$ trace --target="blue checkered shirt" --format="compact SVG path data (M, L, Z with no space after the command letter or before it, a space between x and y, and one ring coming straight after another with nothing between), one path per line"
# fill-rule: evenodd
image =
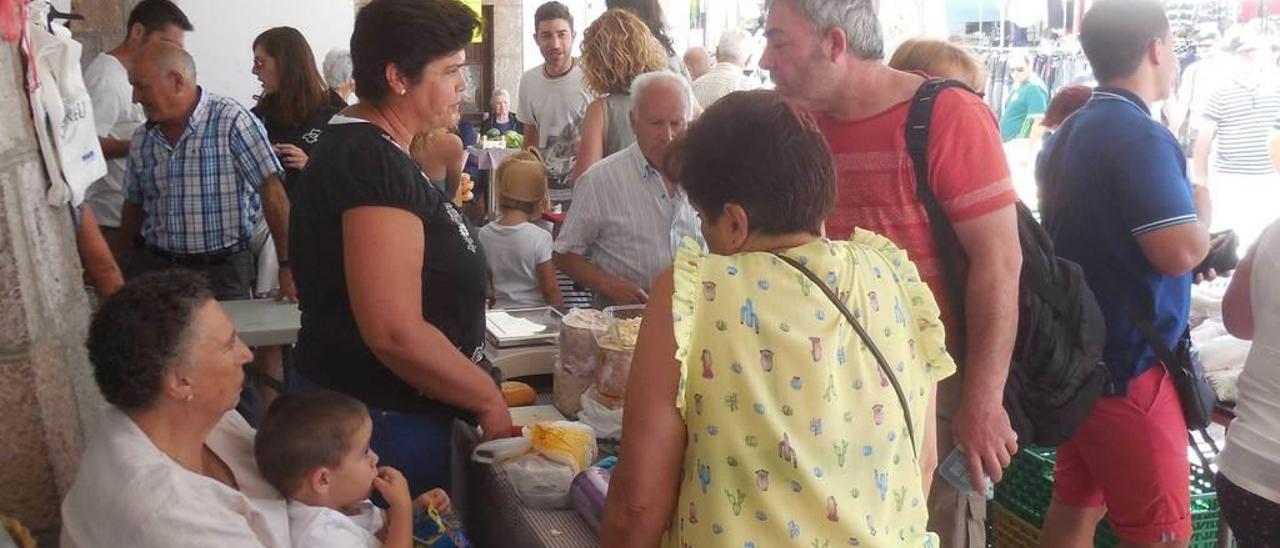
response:
M265 130L255 116L233 99L219 96L200 89L200 99L176 145L170 143L157 125L149 123L139 128L132 137L125 183L126 199L145 210L142 231L146 244L172 253L199 254L215 252L247 243L262 215L262 204L258 189L268 176L284 171L272 148Z

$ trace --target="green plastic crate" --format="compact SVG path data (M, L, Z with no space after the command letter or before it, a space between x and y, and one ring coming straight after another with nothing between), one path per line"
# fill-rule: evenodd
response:
M1003 478L996 488L995 501L1008 512L1037 527L1041 526L1052 497L1053 475L1055 453L1054 449L1038 448L1028 448L1019 452L1006 470ZM1216 546L1218 523L1218 504L1211 474L1199 465L1191 462L1191 512L1193 524L1193 534L1190 545L1194 548L1212 548ZM1119 540L1104 519L1095 535L1095 546L1102 548L1111 548L1118 545Z

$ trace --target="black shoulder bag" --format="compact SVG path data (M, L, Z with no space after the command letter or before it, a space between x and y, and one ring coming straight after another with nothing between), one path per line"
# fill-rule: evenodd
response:
M835 291L810 270L796 260L778 253L772 253L777 257L805 275L822 291L841 313L849 323L874 356L881 370L885 374L895 391L903 412L914 455L919 459L919 447L914 432L914 428L908 401L898 379L888 362L872 339L850 311L844 302L840 300Z
M1193 353L1189 330L1184 331L1174 349L1170 349L1161 339L1147 315L1141 313L1139 308L1131 302L1127 302L1126 307L1135 324L1164 366L1170 375L1181 405L1188 430L1201 430L1207 428L1212 422L1212 416L1217 398L1198 358Z

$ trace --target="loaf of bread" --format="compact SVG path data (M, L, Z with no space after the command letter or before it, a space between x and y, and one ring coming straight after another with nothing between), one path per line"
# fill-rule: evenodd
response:
M536 399L536 393L530 385L520 382L511 381L501 382L501 389L507 404L510 407L528 406L534 403Z

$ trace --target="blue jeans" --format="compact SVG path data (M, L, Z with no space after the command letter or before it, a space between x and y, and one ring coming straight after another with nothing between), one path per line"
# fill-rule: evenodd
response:
M452 424L454 416L443 413L408 413L381 410L372 406L367 406L372 422L371 449L379 456L379 466L391 466L400 471L405 477L409 485L411 495L416 497L430 489L439 487L449 491L451 486ZM288 393L303 393L327 390L306 378L292 368L288 385Z

